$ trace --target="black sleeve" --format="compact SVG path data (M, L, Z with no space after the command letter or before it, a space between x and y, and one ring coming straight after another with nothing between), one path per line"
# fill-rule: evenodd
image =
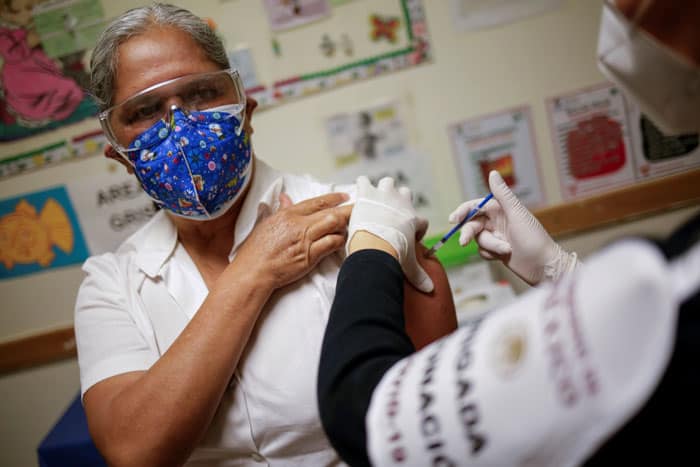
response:
M415 351L414 347L405 331L403 312L403 275L398 261L389 254L376 250L361 250L349 256L342 265L338 278L336 293L323 341L318 375L317 396L322 424L331 443L345 462L352 466L370 466L366 446L365 418L373 391L387 370L397 362Z

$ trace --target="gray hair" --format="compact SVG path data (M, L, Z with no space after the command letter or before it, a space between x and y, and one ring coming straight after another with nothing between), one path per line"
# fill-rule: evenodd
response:
M93 50L90 63L90 84L93 97L100 109L104 110L113 104L115 80L118 61L118 47L129 38L144 33L150 26L163 26L176 28L186 33L201 47L207 58L224 69L229 67L229 61L222 42L206 22L189 11L171 4L155 3L149 6L135 8L127 11L115 19L106 27Z

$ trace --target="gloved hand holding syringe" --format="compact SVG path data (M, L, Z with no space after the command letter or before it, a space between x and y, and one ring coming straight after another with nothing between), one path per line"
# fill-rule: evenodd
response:
M475 216L488 201L493 198L493 194L489 193L477 206L467 213L467 215L448 232L436 243L428 250L425 252L425 256L428 257L434 254L438 249L442 247L453 234L460 230L465 223Z
M552 239L538 220L518 199L505 182L496 170L490 172L488 183L493 200L490 195L483 199L475 199L464 202L453 211L448 220L457 224L429 251L434 252L455 232L461 229L459 243L464 246L474 238L478 246L480 255L487 260L497 259L527 283L534 286L545 280L555 280L562 275L575 269L578 263L576 254L567 252Z

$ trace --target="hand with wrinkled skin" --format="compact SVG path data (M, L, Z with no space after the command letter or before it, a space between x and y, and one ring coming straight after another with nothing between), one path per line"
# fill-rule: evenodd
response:
M97 445L113 465L180 465L185 462L211 422L247 344L260 313L274 291L306 275L322 258L344 246L347 224L352 206L337 206L348 198L346 194L334 193L293 204L287 195L280 195L280 209L260 221L240 248L235 258L228 264L209 288L209 293L192 319L164 354L146 371L135 371L112 376L92 386L85 394L83 400L91 431Z
M256 275L263 285L269 287L273 290L289 284L301 278L317 265L321 259L343 247L345 243L348 222L353 205L337 206L348 199L348 195L341 193L331 193L313 198L294 204L286 194L282 193L280 197L280 206L277 211L259 222L239 250L234 262L241 266L246 273Z

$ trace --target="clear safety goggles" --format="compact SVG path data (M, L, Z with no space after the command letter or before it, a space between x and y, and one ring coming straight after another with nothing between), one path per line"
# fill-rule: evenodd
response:
M183 76L154 85L137 93L122 102L107 109L99 114L100 122L110 143L117 151L124 153L141 150L145 148L129 148L130 144L141 134L159 121L170 122L172 110L176 108L187 114L193 111L201 111L224 106L233 106L231 111L226 113L226 117L238 116L243 122L246 100L243 84L237 70L226 69L213 72L201 73ZM167 131L171 130L171 125L166 125Z

